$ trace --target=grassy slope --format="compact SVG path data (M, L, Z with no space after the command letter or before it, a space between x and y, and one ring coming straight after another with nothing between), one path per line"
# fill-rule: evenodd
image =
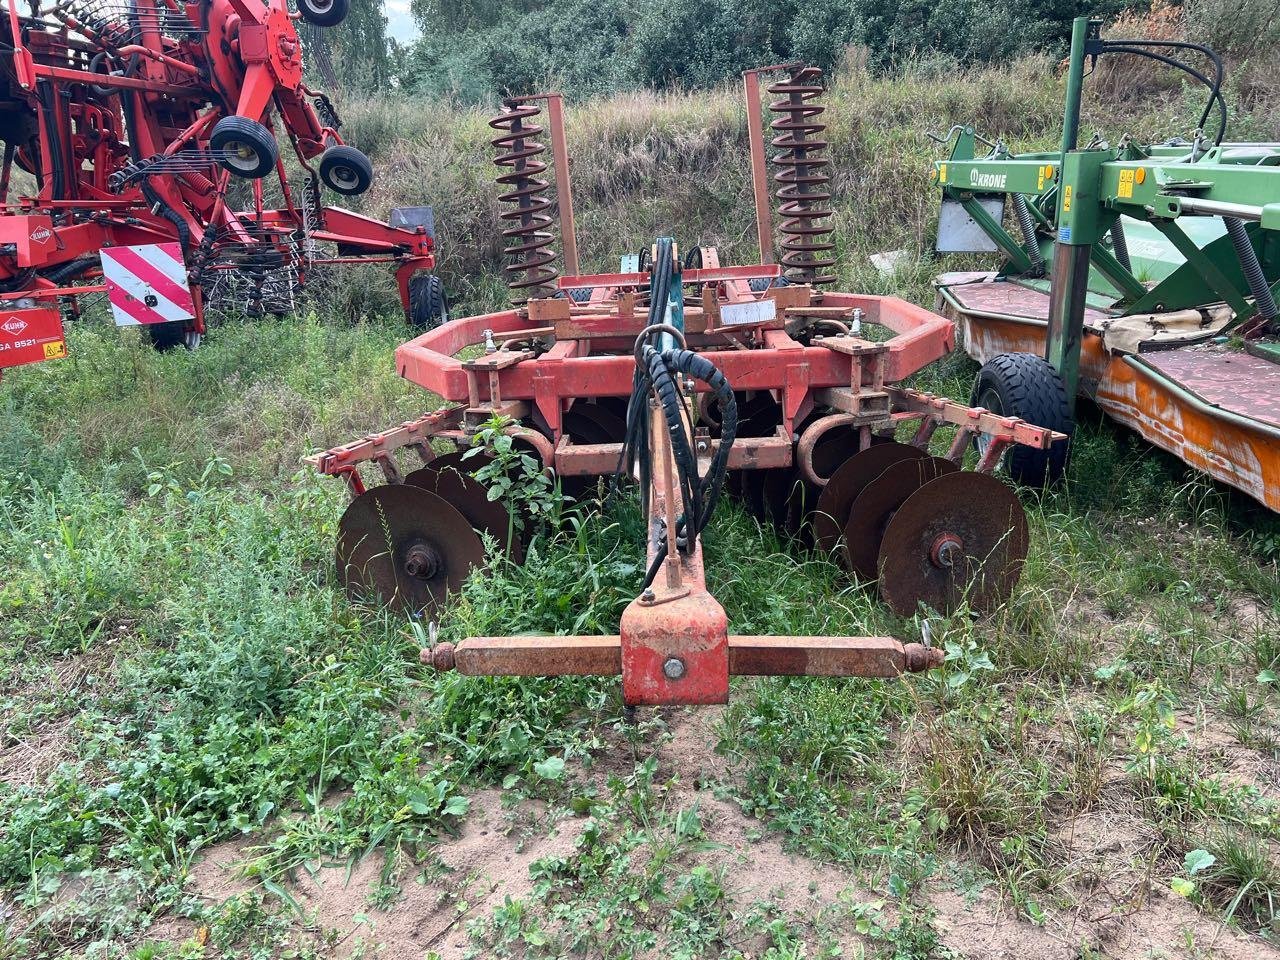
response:
M902 956L938 955L950 892L1011 903L1027 938L1041 925L1078 946L1101 942L1096 929L1064 924L1077 913L1148 916L1178 881L1205 915L1263 932L1274 923L1280 815L1267 793L1278 757L1275 687L1262 671L1280 671L1280 538L1274 520L1099 422L1084 424L1070 483L1043 498L1027 490L1033 550L1019 595L995 617L933 624L950 658L940 675L892 683L766 681L737 684L733 705L699 728L726 759L697 785L670 779L667 737L694 722L678 711L623 727L612 681L484 681L422 674L413 624L346 603L328 571L342 491L299 470L299 455L415 413L425 400L393 375L388 354L404 333L394 320L344 321L385 305L386 290L366 273L335 289L323 319L225 327L196 355L158 355L107 328L75 330L70 361L13 372L0 393L0 447L9 466L0 486L0 882L7 892L0 957L94 955L312 955L353 949L293 920L290 877L303 862L346 861L376 847L393 853L368 891L373 929L421 874L454 904L480 956L823 956L851 930L867 950ZM1052 141L1058 93L1045 64L1026 62L1007 72L887 83L853 73L837 81L830 116L845 283L927 299L927 259L886 280L864 266L867 251L926 248L932 209L923 131L974 118L1019 144ZM729 92L693 99L633 96L578 111L570 129L586 258L597 265L667 229L749 256L742 121ZM498 298L482 115L398 103L349 110L355 141L370 145L383 177L370 206L435 201L451 288L473 308ZM542 545L526 566L477 579L441 629L445 639L478 633L611 631L638 578L638 516L626 505ZM712 585L741 633L919 633L920 624L897 621L825 561L801 557L731 508L708 540ZM434 858L437 839L467 822L468 798L493 785L537 802L539 830L562 815L578 825L578 845L535 863L532 889L474 913ZM776 835L809 857L837 864L864 895L813 910L734 895L735 874L708 861L715 802L746 812L759 845ZM1133 883L1100 900L1096 872L1071 839L1089 818L1130 824ZM222 903L185 881L204 846L235 836L255 889ZM972 368L959 358L931 373L931 386L960 396ZM1205 949L1191 908L1174 915L1194 950ZM1192 876L1183 857L1196 849L1216 858ZM147 927L163 915L191 917L189 925Z

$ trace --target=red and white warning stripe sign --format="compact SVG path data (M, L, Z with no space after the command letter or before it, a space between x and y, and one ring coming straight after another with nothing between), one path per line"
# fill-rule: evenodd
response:
M187 279L187 271L179 243L170 243L112 247L101 250L103 276L117 326L154 324L193 319L195 308L193 298Z

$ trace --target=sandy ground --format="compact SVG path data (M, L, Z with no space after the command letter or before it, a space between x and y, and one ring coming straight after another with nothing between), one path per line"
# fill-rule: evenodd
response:
M1032 924L991 886L962 894L935 880L926 897L944 946L960 957L983 960L1077 960L1085 946L1116 960L1182 957L1258 960L1280 957L1280 950L1207 919L1187 900L1171 893L1150 866L1156 841L1145 822L1106 800L1117 786L1094 810L1065 825L1057 839L1070 854L1061 889L1076 906L1067 911L1048 910L1045 924ZM460 960L473 948L466 931L468 920L488 914L508 897L518 901L533 892L529 866L543 857L571 857L587 819L570 815L556 820L540 802L504 805L501 790L477 792L458 836L441 840L437 862L401 876L402 892L388 910L376 909L369 901L387 863L381 853L353 866L326 866L295 877L290 887L308 922L298 922L297 942L316 942L328 930L333 957L373 956L389 960L420 960L433 951L443 960ZM720 799L705 785L723 777L723 760L712 752L715 710L680 711L670 715L671 735L659 748L659 780L674 780L667 800L675 809L697 803L709 844L695 859L723 876L733 911L772 901L793 919L833 918L823 924L851 957L877 946L855 933L846 904L879 899L873 892L858 886L854 871L787 853L778 839L733 803ZM252 888L237 872L246 843L230 842L211 847L193 867L189 888L215 903ZM152 930L151 937L179 941L197 932L188 921L166 920ZM1276 773L1243 756L1231 767L1270 778ZM738 946L749 956L759 956L766 944L745 938ZM1205 731L1205 750L1216 747L1213 731ZM589 775L604 778L610 771L599 766Z

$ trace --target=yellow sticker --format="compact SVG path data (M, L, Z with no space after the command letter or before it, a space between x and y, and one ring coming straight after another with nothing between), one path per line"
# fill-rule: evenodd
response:
M1121 170L1119 175L1118 194L1118 198L1132 198L1134 189L1134 185L1135 175L1133 170Z
M1037 190L1043 190L1045 175L1045 165L1039 165L1038 168Z
M1063 200L1063 213L1071 211L1072 195L1072 185L1069 184L1064 187Z
M67 351L65 341L59 340L43 344L44 359L58 359L67 357Z
M947 165L944 163L939 165L939 183L946 183L947 177Z

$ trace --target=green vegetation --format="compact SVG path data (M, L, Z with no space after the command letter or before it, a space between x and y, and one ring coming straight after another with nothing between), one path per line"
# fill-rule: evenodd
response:
M324 290L323 313L277 322L223 324L197 354L153 352L135 335L84 322L72 331L70 360L12 371L0 390L0 889L0 959L378 956L451 957L916 958L964 955L966 921L983 924L967 947L1030 951L1049 937L1086 957L1156 948L1189 956L1275 954L1280 812L1274 798L1280 675L1280 523L1089 414L1067 484L1051 493L1023 492L1034 534L1025 579L1010 605L990 617L931 622L948 662L937 674L889 682L774 680L735 682L732 705L721 711L645 711L626 724L613 680L472 680L419 667L424 625L347 602L332 579L332 545L345 494L300 466L302 455L418 413L432 401L395 376L390 353L405 333L380 276L347 271ZM975 119L1020 145L1053 141L1060 93L1048 61L1022 60L1005 69L882 80L854 68L833 79L831 119L843 285L930 301L931 146L921 132ZM750 256L743 122L730 90L691 97L637 93L575 107L570 129L586 261L599 267L664 230ZM502 299L483 111L374 100L348 106L350 129L380 170L368 209L426 200L436 203L446 280L463 311ZM634 503L597 514L587 507L535 541L526 564L478 574L440 626L440 640L487 633L612 632L641 575L641 522ZM899 620L827 561L804 555L729 504L707 537L709 579L741 633L922 635L922 622ZM1199 103L1171 87L1157 109L1119 116L1093 105L1090 122L1152 135L1180 129ZM963 397L974 368L958 356L927 372L928 388ZM914 257L888 278L866 265L867 253L900 246ZM1266 103L1234 119L1239 132L1276 128Z

